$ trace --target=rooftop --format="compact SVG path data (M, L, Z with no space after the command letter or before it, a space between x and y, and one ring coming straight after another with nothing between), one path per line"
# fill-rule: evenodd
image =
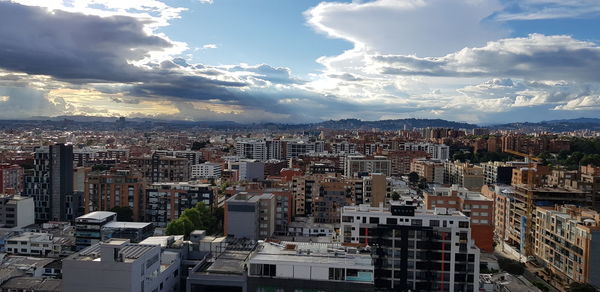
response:
M1 286L3 290L5 289L8 291L46 291L44 292L58 291L56 292L62 291L62 280L58 279L54 279L35 277L17 277L8 280Z
M91 246L69 257L69 259L80 261L100 261L102 252L102 245L109 245L122 246L119 251L119 254L122 254L126 262L131 262L138 259L148 252L152 251L153 249L158 248L157 245L141 244L136 244L128 243L128 240L114 239L110 241L105 243L99 243Z
M152 183L152 186L178 186L197 187L211 187L211 184L204 183L190 182L158 182L156 183Z
M24 232L20 234L9 238L6 240L11 241L52 241L52 235L48 233L27 232Z
M323 265L344 267L351 266L360 266L361 268L368 269L373 267L372 258L370 254L360 254L354 250L351 254L343 247L339 244L325 243L291 242L283 241L279 243L267 242L260 244L259 250L256 255L252 257L251 262L258 261L289 262L306 263L312 265Z
M81 220L84 221L94 221L92 220L101 221L107 219L112 216L116 215L117 214L113 212L103 211L95 211L76 218L77 221Z
M107 228L126 229L141 229L146 227L152 225L152 223L146 222L123 222L113 221L106 223L103 227L103 228Z

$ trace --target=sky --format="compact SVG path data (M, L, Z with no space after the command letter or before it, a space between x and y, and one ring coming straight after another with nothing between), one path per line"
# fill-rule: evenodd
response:
M375 0L371 1L253 0L0 0L0 119L25 119L34 117L72 115L167 119L172 120L300 123L349 118L368 120L407 118L436 118L481 124L536 121L600 116L600 0Z

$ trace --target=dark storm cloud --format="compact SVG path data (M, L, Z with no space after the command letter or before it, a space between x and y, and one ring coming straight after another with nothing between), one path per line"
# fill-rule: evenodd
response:
M128 82L137 80L138 69L127 63L127 60L138 60L147 56L150 51L165 49L172 46L168 40L155 36L146 35L143 30L144 23L134 18L122 16L102 17L72 13L57 10L50 12L44 8L27 6L9 2L0 2L0 66L4 69L32 74L41 74L63 79L85 79L105 81Z
M0 68L10 71L27 73L33 75L48 75L58 80L78 84L94 82L134 83L132 91L138 95L144 94L150 96L163 95L194 99L236 99L225 87L239 87L247 85L241 82L216 80L177 71L184 64L181 59L166 61L149 68L139 67L129 64L127 60L141 60L151 52L171 48L172 44L166 39L157 36L147 35L144 31L144 22L132 17L120 16L102 17L72 13L57 10L50 12L44 8L25 6L8 2L0 2Z

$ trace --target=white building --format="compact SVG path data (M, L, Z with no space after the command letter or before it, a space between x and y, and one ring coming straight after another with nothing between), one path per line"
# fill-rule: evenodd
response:
M133 244L126 240L118 239L113 239L105 243L99 243L83 250L63 260L63 292L77 292L81 291L96 292L113 291L111 292L128 291L134 292L143 291L151 292L156 291L174 291L179 283L180 256L177 252L162 251L160 245Z
M317 282L324 291L330 281L337 282L337 288L345 291L346 285L358 285L362 284L368 287L374 283L374 265L370 254L360 254L355 251L351 253L338 244L303 243L295 242L283 242L279 244L267 242L258 247L258 251L248 262L248 277L266 277L274 279L285 279L298 287L306 287L308 281ZM260 279L265 284L270 284L267 279Z
M191 168L191 175L192 179L203 178L220 178L221 174L222 168L221 164L216 163L204 162L206 163L192 165Z
M67 254L67 251L71 245L67 239L62 237L56 237L49 233L23 232L21 234L11 237L6 240L5 248L6 252L10 254L49 257L56 257Z
M34 202L33 197L24 197L16 195L8 195L0 194L0 227L11 228L17 227L18 229L35 223Z
M443 144L439 144L419 142L406 142L398 144L398 150L413 151L423 151L428 153L432 155L431 159L444 160L449 160L450 151L449 146Z

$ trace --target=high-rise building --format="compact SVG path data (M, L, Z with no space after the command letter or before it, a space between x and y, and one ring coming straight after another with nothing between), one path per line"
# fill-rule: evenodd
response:
M461 212L470 218L472 236L477 247L488 252L493 252L494 222L494 201L480 194L480 192L474 192L464 188L454 185L450 187L445 187L437 186L432 189L424 192L424 204L427 209L444 208L451 210L456 210Z
M484 184L484 176L482 167L467 163L463 163L458 161L449 162L451 161L446 161L444 164L445 169L444 176L444 183L449 184L455 184L473 191L479 191Z
M149 182L182 182L189 181L190 177L190 163L188 159L168 156L162 156L158 154L151 155L153 156L136 157L130 158L129 163L131 167L140 171L148 183Z
M439 160L418 159L411 162L411 172L414 172L418 174L420 178L425 178L428 183L443 184L444 182L444 171L445 173L444 163Z
M352 185L342 181L330 181L328 182L318 182L316 192L313 196L312 209L312 215L315 223L326 223L330 224L335 223L339 223L341 211L343 207L352 204Z
M374 282L377 289L381 289L406 292L411 291L447 291L454 292L465 291L474 292L479 290L479 274L480 252L471 238L469 218L457 211L449 212L445 209L423 210L410 206L392 204L389 208L379 207L372 207L365 205L344 207L341 216L341 233L343 242L370 246L374 260Z
M377 207L388 202L391 195L391 180L382 174L374 173L369 176L362 176L363 184L363 188L362 193L363 199L363 203L368 204L374 207Z
M173 183L156 183L149 186L146 190L147 204L145 212L145 221L154 223L158 227L166 227L169 221L178 219L185 209L191 208L201 202L210 208L214 202L213 190L209 184L202 184L189 182L175 182Z
M98 171L88 173L85 183L84 194L84 209L86 214L90 212L99 211L109 211L116 207L126 207L131 208L134 221L143 221L146 209L145 183L143 178L139 172L128 168L112 168L111 170L105 171Z
M226 201L224 211L224 231L226 235L238 238L244 238L254 240L269 238L275 231L275 220L276 200L273 194L252 195L247 193L239 193Z
M41 147L36 150L34 157L34 168L33 175L26 177L26 187L25 194L34 198L36 219L37 222L56 221L65 221L74 220L79 214L81 199L73 193L73 145L56 144L48 147Z
M206 163L192 165L191 168L191 177L192 179L203 178L220 178L221 176L222 167L221 164L216 163L204 162Z
M0 163L0 194L22 194L23 190L24 172L23 168L20 166L7 163Z
M600 242L600 214L593 210L585 208L580 208L573 205L557 205L553 207L536 207L535 239L534 237L535 255L553 275L548 275L561 286L565 288L573 282L584 283L589 283L595 286L600 286L600 275L598 269Z
M248 161L243 161L239 162L239 181L260 181L264 180L265 174L264 176L265 170L265 162L255 161L250 160Z
M357 176L367 175L371 173L381 173L387 176L391 176L391 161L387 157L383 156L374 156L370 157L366 156L347 156L344 161L345 161L345 168L344 175L348 177Z

